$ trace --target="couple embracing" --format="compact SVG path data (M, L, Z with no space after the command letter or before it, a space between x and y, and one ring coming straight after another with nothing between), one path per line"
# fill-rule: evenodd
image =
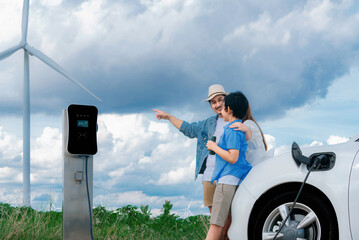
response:
M228 94L220 84L216 84L209 87L207 100L216 115L198 122L188 123L160 110L155 110L157 119L164 119L168 120L187 137L193 138L197 138L196 166L195 173L195 178L202 174L204 206L208 207L211 214L210 228L206 239L227 239L226 233L229 227L231 219L230 214L230 210L233 197L238 186L248 173L253 166L264 159L267 148L263 133L254 119L247 99L242 92L236 92ZM214 154L209 154L211 150Z

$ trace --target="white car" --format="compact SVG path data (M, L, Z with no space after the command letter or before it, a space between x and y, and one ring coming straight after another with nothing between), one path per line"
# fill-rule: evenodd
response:
M232 223L228 233L230 239L247 240L258 240L263 239L272 240L277 233L276 239L287 240L359 240L359 158L358 154L359 146L359 134L344 143L335 145L305 148L301 156L300 148L292 147L292 152L268 159L254 166L248 175L238 188L232 203ZM321 165L316 164L309 175L294 209L290 212L292 205L303 182L307 175L309 168L315 159L320 159ZM285 218L288 219L282 228L282 223ZM302 160L308 160L312 163L306 164Z

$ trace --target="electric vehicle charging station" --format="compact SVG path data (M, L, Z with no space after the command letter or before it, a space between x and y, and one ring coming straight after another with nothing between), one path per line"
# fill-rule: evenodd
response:
M93 157L97 152L97 141L96 137L97 129L97 119L98 111L95 106L79 105L70 105L67 109L63 111L63 202L62 206L63 214L63 239L66 240L92 239L92 216L93 182Z

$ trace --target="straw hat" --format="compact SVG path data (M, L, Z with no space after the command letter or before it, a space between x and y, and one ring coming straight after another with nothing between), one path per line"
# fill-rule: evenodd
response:
M228 95L227 91L226 93L223 86L219 84L214 84L209 87L208 94L208 98L204 101L209 101L215 97L215 96L220 95Z

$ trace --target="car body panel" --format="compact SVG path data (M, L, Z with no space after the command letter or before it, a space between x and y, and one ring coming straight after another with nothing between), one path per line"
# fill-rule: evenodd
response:
M306 165L302 164L298 167L295 163L290 152L264 161L254 167L239 187L234 197L232 204L232 224L229 230L229 235L230 239L247 239L248 233L248 223L252 209L255 203L263 194L277 186L291 182L302 183L308 171ZM306 183L320 190L330 201L335 210L337 217L340 239L351 239L350 230L348 204L349 199L348 192L350 170L359 147L359 143L352 140L347 143L302 149L303 155L309 156L314 153L321 152L334 152L336 155L336 162L334 168L328 171L312 171ZM354 222L358 222L358 215L353 216ZM353 229L355 236L359 233L359 229ZM358 177L355 178L356 184L358 184ZM357 202L357 195L353 195Z
M359 231L355 228L357 225L359 221L359 154L357 154L354 162L353 163L350 179L349 194L349 205L350 223L351 229L352 239L359 239Z

